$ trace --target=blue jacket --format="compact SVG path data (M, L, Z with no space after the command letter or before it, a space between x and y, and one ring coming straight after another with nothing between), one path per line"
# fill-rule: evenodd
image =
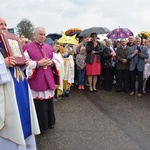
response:
M129 70L132 71L137 67L138 71L142 71L140 72L144 71L144 70L145 61L143 60L148 59L149 55L148 57L148 51L146 47L147 46L141 45L140 48L140 53L139 54L134 56L132 55L137 48L137 46L135 45L131 47L130 48L127 58L128 60L129 58L130 62Z

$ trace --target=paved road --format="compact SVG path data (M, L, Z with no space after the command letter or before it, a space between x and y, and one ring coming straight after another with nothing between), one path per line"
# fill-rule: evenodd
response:
M77 90L76 87L72 87L72 90L70 94L70 97L66 97L59 101L55 102L55 112L57 121L54 129L49 129L46 133L36 136L37 142L37 146L38 150L150 150L150 94L146 94L141 98L137 98L137 96L130 96L124 93L116 93L115 91L107 92L103 90L99 86L98 92L92 93L87 90Z

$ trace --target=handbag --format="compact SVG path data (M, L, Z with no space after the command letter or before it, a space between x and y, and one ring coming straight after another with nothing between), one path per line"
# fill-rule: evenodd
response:
M116 63L117 62L113 59L106 59L104 62L104 68L111 68L115 67Z

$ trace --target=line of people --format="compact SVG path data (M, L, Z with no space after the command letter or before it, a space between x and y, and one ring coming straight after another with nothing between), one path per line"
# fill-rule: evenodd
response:
M85 66L86 70L86 75L88 80L89 86L89 91L96 91L97 77L100 75L103 79L103 84L104 90L109 91L113 90L112 89L114 79L116 78L116 83L117 87L116 91L119 92L124 91L132 96L133 95L137 92L137 97L141 97L145 90L149 91L149 78L150 74L149 63L149 58L150 39L146 39L144 44L143 42L142 44L142 39L138 36L134 38L135 37L131 36L128 39L128 43L126 39L121 39L115 43L113 43L113 40L109 39L101 41L97 41L97 35L98 34L94 33L90 35L90 41L87 40L85 44L86 52ZM136 83L138 83L138 88L136 88ZM83 43L82 42L80 47L81 47Z
M113 40L109 39L103 40L104 41L99 41L96 33L92 33L90 37L86 36L83 38L79 45L74 51L73 55L74 61L74 65L72 61L72 71L74 67L75 75L75 84L77 80L78 89L85 89L85 84L88 84L90 92L97 92L97 87L98 81L102 79L102 84L105 91L111 91L115 80L116 80L116 92L120 92L123 91L130 94L131 96L137 93L137 96L141 98L142 94L149 90L150 85L149 82L150 71L149 66L149 55L150 39L146 39L144 44L139 36L135 37L131 36L127 39L121 39L113 43ZM64 56L63 52L60 51L61 56ZM70 55L73 50L70 50ZM136 86L138 82L138 87ZM61 89L63 90L63 85ZM67 94L68 96L69 90ZM72 78L73 81L73 75Z

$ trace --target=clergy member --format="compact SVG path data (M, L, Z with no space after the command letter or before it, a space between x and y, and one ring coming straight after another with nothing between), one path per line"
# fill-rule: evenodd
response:
M31 92L27 81L24 75L21 67L16 65L16 61L13 56L7 56L0 42L0 97L0 145L1 149L6 150L36 150L36 146L34 134L39 134L40 132L38 122ZM5 19L4 19L0 17L0 34L3 32L7 32L7 25ZM26 66L28 63L26 60L25 62ZM17 72L17 74L14 73Z
M55 122L54 106L53 101L55 86L59 84L59 78L57 69L57 65L53 59L53 50L51 46L45 43L44 44L46 33L45 28L43 27L36 27L34 31L34 41L25 45L24 53L26 57L29 61L29 65L27 68L26 73L28 77L28 81L32 92L36 110L40 128L41 132L45 132L46 130L50 128L54 128Z

